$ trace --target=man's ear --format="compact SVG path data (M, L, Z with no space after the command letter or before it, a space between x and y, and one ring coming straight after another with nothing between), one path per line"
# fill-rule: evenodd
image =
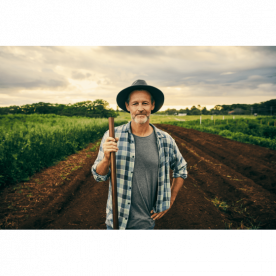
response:
M155 107L155 101L153 101L151 110L153 110Z
M125 102L126 108L129 112L130 111L129 108L129 106L127 102Z

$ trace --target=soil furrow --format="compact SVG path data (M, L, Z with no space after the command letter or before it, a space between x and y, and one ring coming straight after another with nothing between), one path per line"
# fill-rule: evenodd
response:
M265 163L266 156L273 156L272 150L270 150L260 147L252 145L255 151L251 150L251 153L242 151L240 151L240 147L246 148L249 145L244 144L221 137L219 138L225 140L225 143L218 142L216 135L206 133L206 139L202 139L202 133L198 131L195 134L195 130L187 129L182 133L180 127L166 125L162 125L163 129L193 145L200 149L215 159L231 168L250 179L270 192L276 193L276 185L275 175L276 167L270 160L270 166L266 161ZM262 159L256 159L256 158L262 155ZM231 143L231 147L227 146ZM261 150L263 153L259 154ZM233 147L234 144L236 148Z
M220 202L224 202L228 205L231 205L238 201L245 207L247 208L247 214L242 215L237 212L233 212L232 208L226 208L227 213L226 217L230 220L236 220L242 217L243 218L250 217L252 213L257 214L262 218L262 223L266 225L266 221L269 216L269 213L266 208L255 208L258 206L269 204L270 201L274 199L276 200L274 194L273 196L268 192L257 185L251 180L239 175L240 174L220 163L216 160L212 160L214 159L202 154L197 150L193 150L196 158L194 160L190 159L189 174L189 179L192 175L193 183L206 194L206 198L213 201L216 197ZM175 137L177 142L179 143L179 138ZM185 153L180 149L184 157ZM256 191L258 192L256 197Z
M173 126L163 126L159 125L160 128L171 134L176 141L182 154L188 163L189 172L189 176L187 180L192 177L197 184L206 194L209 199L219 198L220 200L232 205L232 208L228 207L223 209L228 212L228 218L234 221L241 218L246 219L251 218L253 213L261 222L262 226L269 225L271 218L271 210L275 209L276 197L260 185L257 184L252 180L234 170L230 162L226 164L219 157L219 160L215 159L216 154L209 155L210 151L205 151L205 148L201 146L203 139L187 139L187 130L183 131L183 135L179 135L181 128ZM229 141L236 145L236 150L239 150L239 143L233 141ZM219 136L220 142L219 144L223 144L223 140L227 140L224 138ZM213 144L213 152L217 153L217 147ZM242 205L242 207L235 206L235 201ZM250 169L255 170L254 164ZM274 173L270 173L270 177L273 177ZM243 152L239 151L241 156ZM246 212L244 211L244 207L246 207ZM273 207L268 207L272 204Z

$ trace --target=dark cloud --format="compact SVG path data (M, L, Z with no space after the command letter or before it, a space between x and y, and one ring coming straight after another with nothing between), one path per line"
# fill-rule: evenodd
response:
M13 71L4 71L0 69L0 88L13 88L18 87L16 88L33 89L44 89L46 88L53 89L61 87L65 87L68 85L68 81L63 76L59 76L58 74L38 72L37 71L28 69L23 72Z
M21 47L20 52L16 52L13 47L0 47L0 88L11 88L38 89L53 89L61 87L66 87L68 84L67 78L54 71L53 67L46 66L42 63L39 62L38 51L36 46L30 55L30 47Z
M92 75L89 73L83 73L76 71L72 71L71 77L74 79L81 80L90 78Z
M166 51L167 47L158 46L154 47L155 46L150 47L130 46L102 46L104 47L100 47L97 51L108 55L116 55L118 56L127 58L132 56L133 57L138 57L136 56L143 57L153 57L164 56L164 55Z
M258 68L243 70L236 71L231 74L218 74L218 72L199 71L193 75L193 78L182 81L183 85L197 85L201 83L207 84L228 85L234 84L236 83L243 82L247 83L248 87L253 86L264 83L269 83L276 84L276 74L272 75L276 70L276 68L270 67L265 68Z
M276 46L252 46L250 47L243 47L246 49L250 51L258 52L266 54L270 54L274 56L275 58L276 50Z

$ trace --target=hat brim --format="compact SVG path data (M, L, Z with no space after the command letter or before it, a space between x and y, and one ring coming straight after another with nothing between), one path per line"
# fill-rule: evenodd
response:
M128 87L119 92L116 100L119 107L123 110L129 113L130 113L126 108L126 107L125 103L127 99L129 94L133 91L138 90L145 90L149 92L152 96L154 99L155 103L155 107L151 112L151 114L155 113L163 106L164 100L164 95L162 91L152 86L148 85L135 85Z

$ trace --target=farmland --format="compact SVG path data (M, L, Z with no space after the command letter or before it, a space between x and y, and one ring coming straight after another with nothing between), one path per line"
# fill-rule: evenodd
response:
M261 146L276 150L276 117L264 117L256 119L248 119L242 118L229 120L229 119L222 120L218 119L214 120L207 119L200 122L200 120L189 121L185 122L181 121L175 122L168 122L168 124L194 129L205 132L219 135L237 141Z
M15 184L20 181L28 181L30 176L43 168L51 166L64 159L68 156L84 148L90 143L95 141L101 137L108 127L108 119L94 119L83 117L73 117L59 116L54 114L44 115L32 114L30 115L8 115L0 116L0 186ZM120 125L125 121L116 120L115 125Z
M276 151L265 147L238 142L221 136L191 128L199 122L193 121L188 127L153 123L159 128L169 133L175 140L181 153L188 164L188 177L178 195L174 204L167 214L161 219L156 221L155 229L276 229L276 184L275 180L276 162ZM97 183L91 174L91 167L97 157L98 140L94 140L94 146L90 145L82 150L76 151L66 159L35 173L28 181L21 182L13 187L7 187L0 195L2 205L0 212L0 228L39 229L105 229L105 210L108 188L108 181ZM216 116L216 125L220 131L218 121ZM129 113L127 118L115 118L129 120ZM270 127L267 122L262 124ZM62 183L56 187L56 182ZM49 206L46 213L45 206ZM30 215L31 219L24 218ZM61 178L65 175L65 179Z

